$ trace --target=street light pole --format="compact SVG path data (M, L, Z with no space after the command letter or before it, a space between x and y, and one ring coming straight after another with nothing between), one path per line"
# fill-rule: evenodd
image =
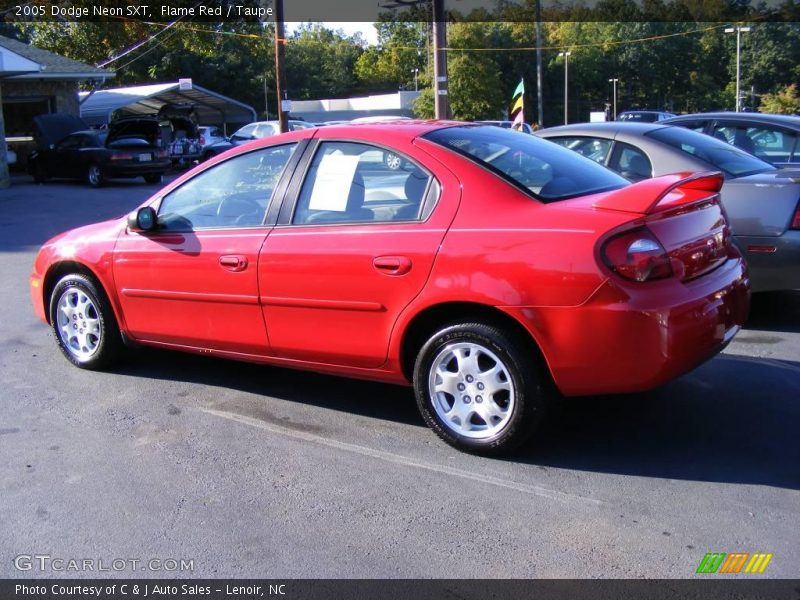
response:
M558 57L564 57L565 61L564 80L564 124L566 125L568 122L568 71L569 57L572 53L569 51L568 51L558 53Z
M617 84L619 80L618 78L612 78L607 81L612 82L613 90L613 118L612 120L616 121L617 113Z
M415 91L418 91L418 74L419 70L420 69L416 68L411 70L414 75L414 79Z
M740 80L741 35L741 33L751 31L750 27L737 26L737 27L725 28L724 33L731 33L736 32L736 90L735 111L740 113L741 109Z

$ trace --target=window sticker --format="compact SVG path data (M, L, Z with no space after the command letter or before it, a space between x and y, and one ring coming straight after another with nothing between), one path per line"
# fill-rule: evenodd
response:
M360 156L356 155L337 154L324 155L317 169L316 176L309 203L309 209L344 212L346 210L348 198Z

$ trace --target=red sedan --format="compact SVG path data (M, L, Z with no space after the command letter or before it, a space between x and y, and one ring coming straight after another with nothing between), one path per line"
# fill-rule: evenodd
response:
M244 145L203 164L159 192L128 217L75 229L49 240L39 252L31 278L32 301L39 317L51 325L64 356L79 368L106 368L126 344L156 346L413 386L423 418L442 439L459 448L485 454L509 450L531 435L553 396L628 392L650 389L681 375L719 352L739 330L749 308L749 283L744 261L733 245L718 195L720 174L676 174L632 184L592 161L552 143L495 127L442 122L406 122L304 130ZM392 170L384 160L387 152L402 159Z

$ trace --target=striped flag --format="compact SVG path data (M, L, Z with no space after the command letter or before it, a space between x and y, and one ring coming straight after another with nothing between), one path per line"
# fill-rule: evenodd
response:
M521 79L512 96L512 106L510 114L513 120L513 126L521 125L524 121L524 79Z

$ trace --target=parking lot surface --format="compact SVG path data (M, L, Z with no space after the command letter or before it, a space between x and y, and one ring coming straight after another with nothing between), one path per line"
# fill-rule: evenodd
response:
M723 354L676 381L648 394L567 399L557 406L532 445L511 459L486 459L459 453L438 440L423 424L410 389L155 350L137 350L110 373L76 370L58 352L50 330L33 316L27 280L37 247L52 235L75 226L127 213L159 187L140 183L114 183L98 191L78 183L35 184L18 176L9 190L0 190L0 262L3 305L0 321L0 524L0 577L79 576L548 578L553 577L692 577L706 552L771 552L774 556L763 577L800 577L800 292L756 296L750 322ZM192 560L192 570L167 572L146 566L101 573L15 568L14 557L39 554L67 559Z

